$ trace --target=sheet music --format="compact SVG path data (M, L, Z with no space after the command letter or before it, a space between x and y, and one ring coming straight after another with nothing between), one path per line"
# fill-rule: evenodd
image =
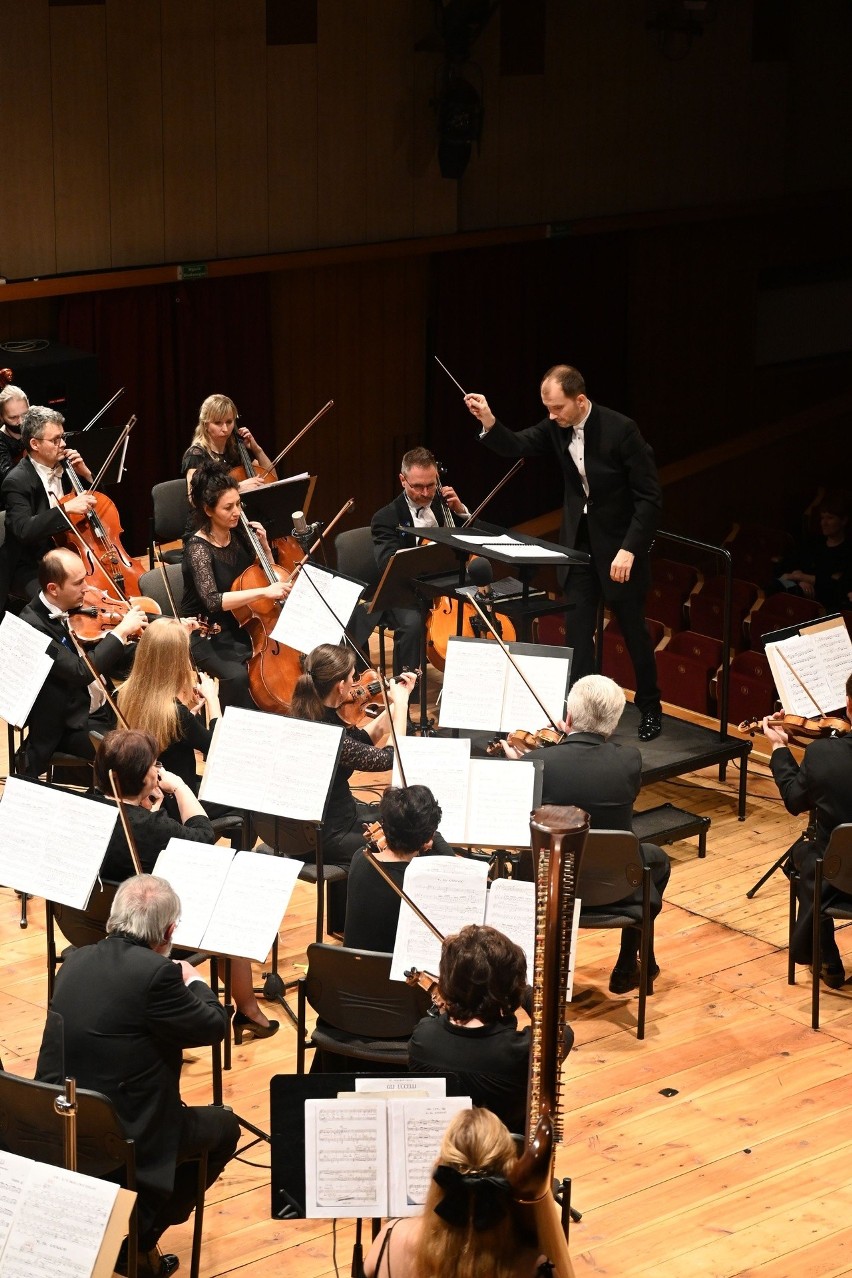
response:
M387 1213L387 1123L385 1102L380 1099L360 1099L353 1100L305 1100L305 1126L306 1218L351 1217L381 1217Z
M300 820L321 821L341 746L343 728L230 706L216 725L199 792L200 797L226 805Z
M347 626L364 585L314 565L306 565L297 576L292 590L285 602L272 633L272 638L303 654L323 643L338 645L343 637L343 629Z
M174 944L192 949L199 949L208 923L228 876L235 851L230 847L203 844L173 837L158 856L152 873L167 880L181 899L181 916L173 937Z
M51 639L8 611L0 625L0 717L13 726L22 727L26 722L35 700L53 666L53 658L46 653Z
M782 704L786 712L809 717L838 710L845 706L845 683L852 669L852 642L841 618L837 623L820 628L814 633L810 628L803 633L766 646L766 652ZM784 660L784 655L812 695L808 695Z
M0 883L81 910L87 905L118 816L115 806L9 776L6 782L0 806Z
M452 636L448 640L439 721L440 728L461 728L469 730L498 731L502 722L507 660L497 642ZM520 725L520 721L512 726L516 730Z
M496 879L488 889L484 923L501 932L523 949L527 960L527 981L532 984L534 972L535 920L535 883L508 879Z
M388 1115L388 1136L389 1192L388 1215L392 1217L418 1215L425 1203L434 1167L439 1154L443 1137L450 1120L461 1110L471 1108L471 1099L467 1097L448 1097L444 1099L389 1099L387 1103Z
M488 868L487 863L455 857L417 857L405 869L403 889L443 936L458 932L465 924L482 924L485 910ZM404 972L412 967L437 975L442 944L405 903L401 902L393 957L389 976L391 980L405 980Z
M564 720L570 669L570 657L566 649L564 656L541 655L517 650L521 646L512 644L510 648L517 663L545 707L554 723ZM502 654L506 679L503 712L499 730L509 732L524 728L530 732L546 725L542 709L506 656Z
M397 741L407 785L420 784L429 787L442 809L440 832L449 843L466 843L470 739L460 739L428 737L403 737ZM393 785L401 785L401 779L395 758L393 776Z
M104 1236L119 1190L119 1186L60 1168L23 1160L17 1160L28 1164L28 1173L22 1186L0 1263L0 1278L89 1278L95 1266ZM5 1203L11 1185L19 1176L19 1169L13 1168L3 1194ZM6 1182L6 1154L0 1172Z
M203 937L203 948L231 956L248 958L262 963L269 953L277 936L302 865L298 860L271 856L252 851L239 851L234 857L226 883Z
M15 1209L31 1165L30 1160L0 1149L0 1255L1 1257L11 1227Z
M490 541L483 544L483 549L493 548L514 559L518 559L534 557L538 560L542 558L556 559L561 561L565 559L564 553L538 544L522 543L515 542L507 543L500 541Z
M529 819L535 804L536 769L532 762L512 762L496 759L470 759L469 772L466 834L464 842L483 847L529 847L531 842Z
M410 1095L416 1092L424 1093L431 1098L440 1099L446 1097L446 1078L439 1076L432 1076L424 1078L411 1076L384 1078L365 1077L355 1075L355 1092L360 1092L396 1094L403 1093Z

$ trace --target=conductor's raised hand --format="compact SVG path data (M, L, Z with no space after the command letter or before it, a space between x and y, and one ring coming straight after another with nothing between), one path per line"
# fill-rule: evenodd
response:
M470 393L464 396L464 401L470 412L478 419L485 430L489 430L494 424L496 419L489 406L485 396L477 393Z

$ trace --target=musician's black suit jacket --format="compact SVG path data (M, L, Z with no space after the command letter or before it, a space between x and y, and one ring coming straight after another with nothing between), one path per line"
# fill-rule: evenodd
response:
M60 968L50 1010L64 1018L64 1062L60 1034L51 1016L47 1021L37 1065L36 1079L60 1084L68 1074L75 1077L79 1086L103 1092L112 1100L128 1134L136 1143L137 1175L140 1189L166 1194L172 1191L182 1119L179 1083L183 1049L215 1044L224 1038L228 1023L226 1012L203 981L185 986L178 966L138 941L116 935L71 953Z
M632 831L633 804L641 788L641 754L635 747L618 745L595 733L578 732L570 734L563 743L539 751L543 767L542 804L574 805L589 813L591 829L614 829Z
M483 437L484 444L493 451L507 457L542 456L554 458L563 475L564 489L561 542L568 547L575 547L578 528L585 504L593 565L600 581L609 582L610 565L619 549L630 550L638 560L647 554L657 527L662 497L652 450L641 435L635 422L611 409L594 404L585 425L584 463L590 491L587 500L578 471L568 449L574 433L546 418L529 428L515 433L498 421Z
M38 564L43 555L54 546L53 536L68 530L68 519L58 507L51 504L43 484L29 456L25 456L6 476L0 488L0 504L5 509L6 533L4 547L10 580L36 575ZM67 480L63 475L63 490L71 491Z
M413 519L404 493L400 493L391 503L377 511L370 522L376 558L380 571L384 571L388 561L396 551L417 544L414 535L396 531L399 524L410 529L414 527ZM436 517L439 526L444 526L445 522L440 496L431 501L431 508ZM417 537L427 535L419 531Z
M46 651L54 660L53 667L35 701L28 719L27 772L33 775L41 774L67 733L88 729L90 699L88 689L92 677L83 659L63 642L64 630L61 621L52 619L38 595L21 611L21 619L52 640ZM98 673L107 674L119 663L124 651L121 641L109 633L90 650L90 659Z

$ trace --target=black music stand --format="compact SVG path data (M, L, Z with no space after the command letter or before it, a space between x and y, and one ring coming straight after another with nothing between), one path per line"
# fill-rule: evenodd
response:
M249 519L261 522L270 542L290 535L293 527L292 512L299 510L307 513L316 482L316 476L299 476L266 484L262 487L242 493L242 505Z
M434 598L446 594L463 582L464 566L462 561L460 582L456 556L451 547L431 540L431 535L438 530L429 528L429 543L401 549L395 552L386 565L367 611L378 618L380 613L397 608L416 610L420 613L420 717L419 730L421 735L429 735L432 729L427 713L427 673L426 634L427 620Z
M80 450L93 476L97 476L111 451L115 446L124 427L102 427L68 434L68 441L71 447ZM115 454L100 482L101 489L120 482L125 469L122 465L132 437L132 431L124 445Z

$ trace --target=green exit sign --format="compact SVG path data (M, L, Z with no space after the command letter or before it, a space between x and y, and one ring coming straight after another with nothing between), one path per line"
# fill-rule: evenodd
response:
M177 269L178 280L193 280L204 279L208 277L208 267L206 262L193 262L189 263L180 264Z

